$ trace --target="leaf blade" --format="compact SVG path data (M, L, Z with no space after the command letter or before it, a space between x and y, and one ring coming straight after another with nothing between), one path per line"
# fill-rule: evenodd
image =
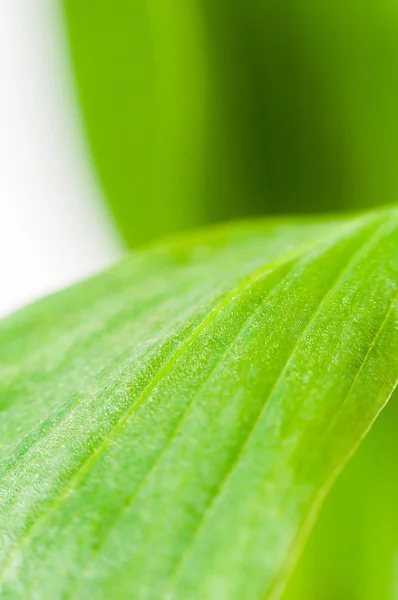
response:
M3 590L11 597L39 593L44 597L230 598L270 596L309 513L386 400L396 381L397 212L391 209L326 225L267 222L212 232L200 240L172 242L138 254L113 271L13 317L1 326L6 342L0 381L16 403L4 409L5 442L1 448L2 480L1 524L4 541L0 556ZM22 331L31 331L31 346L23 353L24 342L15 338ZM361 404L366 392L371 400ZM62 574L55 582L52 573Z

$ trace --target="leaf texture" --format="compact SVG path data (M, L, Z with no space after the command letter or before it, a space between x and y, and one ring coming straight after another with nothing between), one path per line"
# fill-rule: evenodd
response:
M109 271L13 315L0 325L0 583L3 598L91 598L178 599L197 598L206 600L278 598L323 497L393 391L398 376L397 296L398 280L398 209L391 208L346 219L276 219L225 226L165 242L137 252Z

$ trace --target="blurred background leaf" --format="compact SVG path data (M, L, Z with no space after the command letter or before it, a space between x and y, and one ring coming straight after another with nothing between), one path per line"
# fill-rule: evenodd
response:
M202 46L203 40L197 4L184 0L171 0L166 3L152 0L116 1L66 0L65 4L75 69L89 138L95 162L109 202L128 244L134 245L168 232L203 222L203 208L199 201L201 197L198 183L202 178L201 173L205 116L205 50Z
M110 205L128 245L133 246L167 233L214 221L269 213L323 211L361 208L396 201L398 195L398 68L398 9L393 0L380 0L319 2L315 0L171 0L167 3L151 0L64 0L72 56L87 133L97 170ZM365 600L398 599L398 486L396 481L398 398L394 399L333 489L284 599Z
M108 199L129 245L135 245L164 233L211 221L274 212L305 212L369 206L394 200L398 189L398 121L395 110L398 103L398 18L396 6L391 0L342 1L322 3L311 0L249 0L172 0L166 3L153 0L64 0L74 65L91 148Z
M362 444L359 450L338 479L328 496L284 596L283 600L374 600L398 600L398 489L396 475L398 452L397 441L398 419L398 395L396 391Z

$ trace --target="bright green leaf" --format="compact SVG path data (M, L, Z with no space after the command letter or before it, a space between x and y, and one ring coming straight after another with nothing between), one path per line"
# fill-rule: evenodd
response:
M377 600L397 600L398 584L397 542L398 538L398 482L395 476L397 461L398 390L396 390L354 458L344 470L328 496L298 564L283 596L283 600Z
M398 211L394 208L344 220L272 220L228 226L182 238L135 253L114 269L12 316L0 325L0 423L1 507L0 579L4 598L72 598L197 599L210 600L276 598L329 487L395 388L398 372L397 299L398 277Z

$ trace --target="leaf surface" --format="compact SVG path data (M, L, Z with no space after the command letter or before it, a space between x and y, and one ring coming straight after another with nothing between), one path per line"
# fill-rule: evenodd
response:
M9 318L0 325L0 495L0 579L4 598L239 599L279 598L285 579L327 490L392 393L398 376L397 296L398 278L398 210L393 208L345 219L276 219L225 226L167 242L139 251L106 273L45 300Z

